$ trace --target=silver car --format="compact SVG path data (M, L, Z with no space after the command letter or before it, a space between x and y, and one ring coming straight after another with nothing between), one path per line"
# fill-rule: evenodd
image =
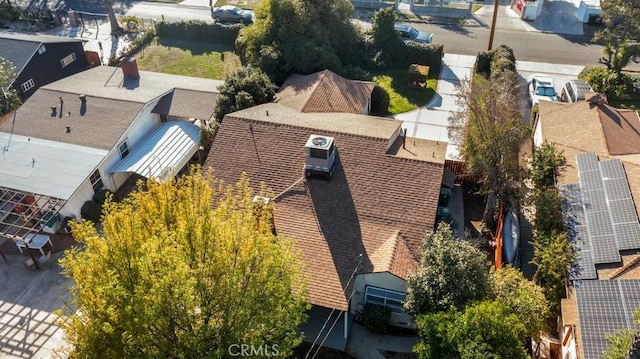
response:
M236 6L229 5L225 5L220 7L214 8L213 13L214 19L216 23L226 22L235 23L241 23L247 25L252 24L254 19L254 15L253 11L248 10L244 10Z
M402 24L396 24L394 27L404 41L415 41L421 43L431 43L433 35L432 33L422 32L418 30L411 26Z

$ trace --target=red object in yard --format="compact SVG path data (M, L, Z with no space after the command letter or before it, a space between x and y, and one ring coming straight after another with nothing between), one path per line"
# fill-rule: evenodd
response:
M503 218L502 203L500 203L498 211L498 218L497 229L495 237L496 238L495 259L495 268L499 270L502 266L502 248L503 222Z

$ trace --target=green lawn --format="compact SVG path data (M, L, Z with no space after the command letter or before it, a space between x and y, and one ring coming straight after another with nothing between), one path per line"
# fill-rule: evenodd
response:
M372 73L372 81L387 91L390 97L389 114L396 114L410 111L427 104L432 99L436 92L438 76L430 71L427 80L427 84L425 88L415 88L407 86L407 69L392 69L384 71Z
M162 39L146 48L136 56L138 66L142 70L205 78L216 79L224 79L226 74L232 73L235 69L241 66L239 58L234 52L234 46L224 45L206 42L194 42L186 40Z

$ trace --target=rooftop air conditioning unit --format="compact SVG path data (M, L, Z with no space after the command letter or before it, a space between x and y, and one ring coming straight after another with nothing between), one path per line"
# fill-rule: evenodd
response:
M307 141L305 147L306 156L305 165L305 172L307 176L315 174L329 178L333 175L336 153L337 150L334 144L334 137L315 135L312 134Z

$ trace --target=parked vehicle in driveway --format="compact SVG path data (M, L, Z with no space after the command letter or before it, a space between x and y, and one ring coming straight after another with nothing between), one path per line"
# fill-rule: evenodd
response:
M404 41L414 41L422 43L431 43L433 35L432 33L428 33L420 31L411 26L402 24L396 24L394 27Z
M225 5L220 7L214 8L213 13L214 19L216 23L226 22L237 23L242 23L247 25L253 23L254 15L253 11L247 10L242 9L236 6Z
M560 101L573 103L585 100L585 94L588 92L594 92L590 86L586 81L578 79L572 79L565 84L561 90Z
M543 74L535 74L531 76L528 84L528 88L532 106L538 105L540 100L550 101L554 102L557 101L556 93L552 79L548 76Z

